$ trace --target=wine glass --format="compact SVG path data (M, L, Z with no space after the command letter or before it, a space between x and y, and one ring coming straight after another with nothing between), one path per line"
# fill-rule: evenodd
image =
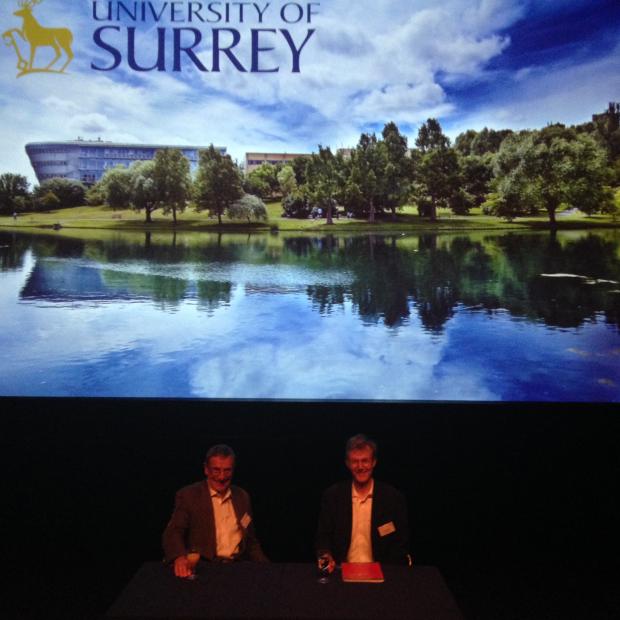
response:
M326 554L321 554L318 559L318 566L319 574L318 583L325 584L329 583L329 556Z

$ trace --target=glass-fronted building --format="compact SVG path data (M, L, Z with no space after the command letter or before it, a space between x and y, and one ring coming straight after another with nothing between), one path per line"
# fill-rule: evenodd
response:
M166 148L177 148L188 158L192 172L196 169L198 162L198 152L209 147L204 146L164 145L118 143L99 140L88 140L78 139L73 141L28 143L25 148L39 183L51 178L64 178L78 180L88 185L93 184L99 180L107 170L120 164L126 166L136 161L152 160L158 150ZM222 154L226 154L226 147L214 147Z

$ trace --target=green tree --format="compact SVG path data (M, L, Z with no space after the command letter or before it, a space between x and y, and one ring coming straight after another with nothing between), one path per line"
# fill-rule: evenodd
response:
M302 190L298 189L285 197L282 201L283 217L306 219L310 214L312 208L309 203L306 196Z
M223 213L237 200L241 198L243 193L240 175L236 165L228 155L222 155L212 145L207 149L199 152L199 164L194 189L194 195L197 211L208 210L211 215L216 215L221 226Z
M291 165L286 165L281 168L277 175L277 178L282 196L283 198L294 192L297 188L297 183L294 170Z
M444 135L440 124L435 118L429 118L426 122L422 124L418 131L418 135L415 142L416 146L423 154L433 150L441 150L449 148L450 144L449 138Z
M263 199L269 199L279 192L280 186L278 179L279 168L267 162L265 162L250 172L246 177L244 185L247 192L259 195Z
M105 201L108 206L114 209L126 209L132 206L132 171L123 165L118 165L114 167L106 170L100 182L105 194Z
M293 168L295 175L297 186L300 187L306 182L306 169L307 163L309 156L300 156L302 157L297 157L291 161L289 165Z
M37 208L44 210L52 210L56 209L61 208L62 205L60 199L52 191L48 191L44 193L37 193L35 201Z
M582 210L589 214L609 207L612 194L606 185L609 173L605 152L591 136L555 126L540 131L524 132L505 139L495 161L495 189L497 197L495 212L510 218L526 214L538 209L545 209L551 226L556 227L556 213L561 205Z
M402 207L407 201L410 195L412 174L412 161L408 154L407 138L401 134L395 123L389 122L384 127L382 134L383 140L381 144L386 156L386 164L383 173L383 181L382 185L383 193L381 202L382 206L391 210L393 220L396 216L396 209Z
M385 149L381 147L375 135L362 133L358 144L351 154L350 167L350 175L345 188L345 202L357 216L367 216L369 222L374 222L377 211L377 205L381 205L381 199L384 194L385 170L387 163L387 154ZM355 205L355 201L358 196L362 197L361 204Z
M598 114L594 116L594 122L596 133L604 146L608 153L610 163L620 157L620 103L614 102L610 102L607 111L602 114Z
M493 176L493 157L491 153L487 153L483 156L477 155L470 155L459 158L459 163L461 175L462 189L471 196L472 202L472 206L479 206L485 201L486 197L490 190L490 186Z
M463 155L473 155L482 156L488 153L496 153L499 149L504 139L513 133L511 129L499 130L489 129L485 127L481 131L469 130L457 136L454 147L457 151Z
M241 198L232 203L227 210L227 214L230 219L247 219L248 223L250 223L251 219L260 220L267 220L268 215L265 203L257 196L249 194L244 194Z
M22 175L10 173L5 173L0 176L0 213L9 214L19 210L20 202L19 198L25 199L28 195L29 184L26 177Z
M305 191L309 204L313 207L321 208L325 212L327 224L333 224L333 214L335 203L335 195L338 191L339 181L336 159L329 147L323 147L319 145L319 153L311 155L308 160L306 168L306 175L307 179L305 187Z
M356 182L352 176L350 176L345 183L342 202L347 214L352 214L357 217L363 217L367 216L365 206L365 200L360 187Z
M158 208L160 197L154 176L155 162L151 160L149 161L136 162L130 167L131 177L131 200L133 208L137 211L145 210L145 223L152 223L152 213Z
M86 189L84 185L79 181L71 179L61 178L52 178L44 181L35 189L34 194L35 201L39 201L41 197L50 192L54 194L58 199L61 207L75 207L84 205Z
M477 130L469 129L457 136L454 144L454 148L462 155L468 155L472 154L472 145L474 140L478 134Z
M155 156L152 174L158 196L158 202L163 209L164 214L172 212L174 224L177 222L177 211L184 211L191 192L190 164L188 160L179 149L160 149Z
M86 203L90 206L97 206L105 204L106 200L106 194L105 189L102 185L100 180L86 190L85 199Z
M458 211L462 210L463 196L461 192L461 181L457 153L451 148L441 148L431 150L422 155L417 172L418 183L416 187L417 198L422 198L422 204L427 205L427 214L433 222L437 219L438 207L451 208Z
M412 192L418 205L418 209L421 215L429 216L432 221L437 220L438 207L450 207L456 212L466 212L470 203L470 197L461 187L460 169L457 152L451 148L449 138L444 135L441 126L437 120L430 118L419 129L416 143L418 150L414 156L415 166L415 181Z

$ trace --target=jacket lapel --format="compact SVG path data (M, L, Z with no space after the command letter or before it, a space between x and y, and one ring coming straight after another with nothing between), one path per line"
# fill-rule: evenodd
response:
M345 535L346 544L344 549L345 561L351 541L352 523L352 483L349 481L343 485L342 504L344 511L344 518L345 530L343 534Z
M244 554L247 533L246 529L242 526L241 522L246 511L246 508L243 504L241 495L235 486L231 486L231 498L236 518L237 524L241 532L242 536L239 546L238 556L240 556Z
M371 516L371 539L373 550L373 556L376 552L377 544L379 540L378 533L378 528L380 524L378 523L379 517L379 511L381 504L381 488L375 479L373 489Z

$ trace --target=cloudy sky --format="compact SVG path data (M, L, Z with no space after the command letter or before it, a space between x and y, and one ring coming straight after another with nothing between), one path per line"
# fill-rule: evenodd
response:
M32 9L42 26L72 30L75 58L64 74L34 73L17 78L16 53L10 45L0 47L0 106L2 117L0 172L20 172L35 180L23 147L28 142L82 138L149 143L222 145L241 162L246 151L310 152L320 143L335 148L355 145L361 131L380 131L386 121L395 121L413 144L420 122L436 116L452 139L465 129L542 127L549 122L577 123L606 108L608 102L620 100L620 3L616 0L412 0L324 0L313 4L310 18L304 1L302 21L287 24L281 13L285 0L264 1L246 4L241 22L238 2L201 2L122 2L126 7L143 6L163 15L160 22L116 18L117 2L82 0L43 0ZM136 62L143 67L155 65L160 28L166 71L137 71L128 66L128 28L135 32ZM232 29L240 34L234 51L238 66L221 53L220 71L213 71L213 29L220 29L220 47L232 43ZM17 1L3 0L0 6L0 31L21 27ZM175 27L182 46L194 44L195 58L206 71L200 70L187 54L180 54L181 71L173 72ZM258 35L260 48L274 48L259 53L259 68L279 71L251 73L251 29L269 29ZM110 72L93 69L113 65L113 54L95 42L95 30L105 26L101 39L122 56L119 66ZM288 40L299 47L311 29L315 30L299 54L300 72L291 72L293 57ZM51 47L37 50L35 68L51 61ZM293 22L298 5L290 3L284 18Z

